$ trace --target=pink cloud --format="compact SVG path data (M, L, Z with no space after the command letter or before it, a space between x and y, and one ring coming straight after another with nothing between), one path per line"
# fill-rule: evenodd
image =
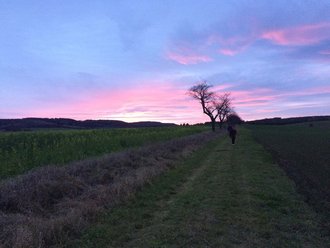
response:
M231 95L233 98L233 102L235 106L244 107L250 106L248 107L257 106L263 106L269 104L269 102L275 100L276 98L275 93L273 90L264 88L258 88L260 89L256 89L249 91L232 91Z
M275 44L283 46L298 46L318 44L323 41L330 39L330 22L320 23L273 29L266 30L261 28L254 23L251 23L251 29L243 34L235 33L231 36L221 35L219 32L213 31L209 33L203 34L203 38L198 40L198 42L190 41L185 41L184 47L180 41L174 50L176 52L170 52L166 54L167 59L172 60L185 65L209 62L213 60L211 57L203 55L206 51L215 53L216 52L226 56L234 56L247 50L252 44L261 39L264 40L268 40ZM320 54L329 55L330 50L320 51Z
M285 117L285 113L289 116L290 111L303 108L305 109L310 108L318 107L322 107L326 106L326 102L318 97L319 94L330 94L330 86L323 86L321 87L313 87L298 91L286 92L285 93L274 90L261 88L249 91L233 91L231 96L234 96L233 104L238 111L238 113L242 115L243 119L249 120L253 119L264 118L279 116ZM301 100L296 100L291 97L298 97L302 97Z
M218 44L227 47L235 47L247 44L252 39L249 37L238 36L228 37L224 37L218 34L214 33L209 35L206 40L206 44L209 45Z
M231 91L231 95L233 99L234 106L246 108L244 107L252 107L271 106L277 104L283 103L287 101L293 96L312 96L320 94L330 94L330 86L325 86L323 87L314 87L299 91L289 92L284 93L276 91L271 89L263 88L256 89L248 91Z
M181 54L181 53L168 52L166 56L167 58L168 59L184 65L195 64L209 62L213 60L211 57L203 55L199 55L195 53L191 52Z
M274 104L277 102L279 98L276 94L278 93L272 89L264 88L256 88L258 89L244 90L235 90L230 93L233 99L232 101L234 108L241 117L245 120L251 120L265 117L265 115L271 115L279 111L273 107L278 105Z
M318 52L323 55L330 55L330 50L324 50L322 51Z
M177 86L173 83L161 82L146 82L136 87L128 89L120 89L115 91L100 93L97 95L98 100L87 103L91 109L108 110L98 117L104 119L114 119L128 121L130 122L143 120L182 123L180 122L197 122L203 118L199 105L193 101L189 101L186 93L187 89L183 89Z
M226 92L227 91L234 86L234 84L228 83L222 83L218 85L213 85L215 86L211 89L214 91L220 93Z
M266 31L261 34L260 38L272 41L273 43L286 46L289 45L307 45L319 43L319 42L330 38L330 23L320 23L318 24L305 25L301 26L288 28L273 30Z
M293 96L305 96L307 97L312 96L316 96L322 94L330 94L330 86L321 86L319 87L312 87L304 89L299 91L280 93L276 94L275 96L283 99L286 98Z
M218 51L221 54L228 56L234 56L244 51L255 39L254 35L250 35L246 37L242 36L227 37L223 37L218 34L210 34L206 39L206 44L209 46L213 46L214 44L221 47Z
M214 45L219 46L218 52L223 55L228 56L234 56L246 50L248 47L259 39L268 40L276 44L284 46L292 46L311 45L316 44L322 41L330 39L330 23L319 23L315 24L305 25L287 28L282 28L270 30L254 30L249 34L245 36L240 36L224 37L216 33L210 34L207 36L205 44L210 47ZM320 54L326 55L330 55L330 50L320 51Z
M224 55L229 56L233 56L237 54L238 53L240 52L238 50L228 49L220 49L219 52Z
M319 87L314 87L308 90L309 93L315 93L319 94L326 93L330 93L330 86L321 86Z
M186 93L187 89L181 87L177 82L157 81L144 81L133 87L119 88L115 90L102 90L92 91L83 98L76 99L69 102L58 102L52 105L43 105L25 112L25 117L29 116L42 117L63 117L79 119L106 119L121 120L130 122L139 121L156 121L182 123L185 122L193 123L209 121L208 117L202 113L200 104L196 101L188 97ZM213 90L220 93L229 91L233 100L233 105L236 111L246 120L269 117L280 114L283 109L289 111L292 109L304 106L312 106L312 104L325 104L316 102L318 100L312 95L323 94L330 94L330 86L314 87L299 91L289 92L282 92L266 88L260 88L248 90L229 90L234 86L228 82L223 84L214 86ZM310 96L311 98L298 102L290 100L294 96Z
M82 120L85 119L102 119L121 120L129 122L140 121L150 121L173 122L178 123L187 122L194 123L207 121L200 110L199 104L188 97L186 94L187 89L181 88L174 83L168 82L159 82L141 82L140 85L128 88L124 88L113 90L92 91L82 100L78 100L74 102L63 103L50 106L40 106L32 110L25 112L27 116L44 117L54 118L58 117L73 118Z

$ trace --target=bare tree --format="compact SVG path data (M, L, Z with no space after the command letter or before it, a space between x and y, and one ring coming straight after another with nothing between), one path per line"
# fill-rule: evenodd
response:
M215 106L217 111L219 122L219 126L221 130L223 124L226 120L229 115L230 114L234 111L233 110L231 106L231 101L230 94L228 93L226 93L222 95L217 97L216 101L214 103Z
M241 118L237 113L233 111L233 112L229 114L227 118L227 122L231 124L232 125L240 124L244 122Z
M214 92L209 89L213 87L210 85L206 82L208 81L202 81L193 86L188 90L188 94L193 98L199 101L202 107L203 113L207 115L210 119L212 124L212 130L215 131L215 125L218 114L216 107L214 103L217 97L216 96L215 92Z

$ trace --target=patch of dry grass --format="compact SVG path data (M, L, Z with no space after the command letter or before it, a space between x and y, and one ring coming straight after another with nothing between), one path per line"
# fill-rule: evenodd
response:
M176 164L177 160L185 157L199 148L206 142L214 138L214 134L207 132L152 145L103 156L99 158L75 162L65 167L48 166L40 168L23 175L2 182L0 186L0 247L41 247L60 246L68 237L79 235L80 231L104 209L112 207L133 195L139 188L153 178Z

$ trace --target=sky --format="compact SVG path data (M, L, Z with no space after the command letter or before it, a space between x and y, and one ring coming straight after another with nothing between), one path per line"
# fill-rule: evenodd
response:
M198 102L187 95L187 90L196 83L205 80L213 86L213 90L220 94L230 93L235 111L245 120L278 117L330 115L330 0L324 0L155 0L28 0L0 0L0 118L47 117L51 118L100 119L131 121L157 121L178 123L193 123L209 121Z

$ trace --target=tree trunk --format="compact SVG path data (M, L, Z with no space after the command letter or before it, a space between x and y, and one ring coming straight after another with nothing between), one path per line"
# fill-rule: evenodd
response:
M215 119L212 118L211 120L212 126L212 131L215 132L215 127L216 123Z

